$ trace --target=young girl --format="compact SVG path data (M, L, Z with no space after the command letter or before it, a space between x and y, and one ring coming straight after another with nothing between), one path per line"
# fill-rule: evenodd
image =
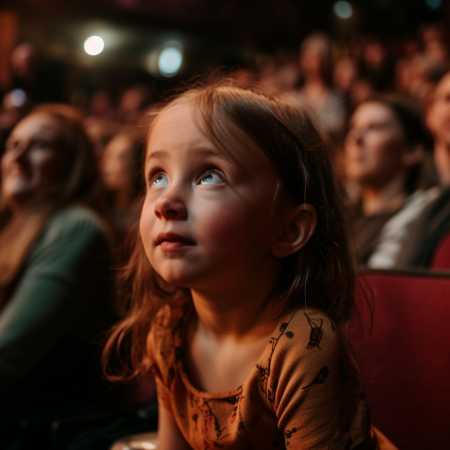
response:
M114 331L105 350L105 361L118 348L123 371L115 372L115 379L135 376L151 369L156 379L159 405L159 449L164 450L224 448L233 449L291 448L296 449L370 449L376 447L357 370L337 327L347 319L352 304L354 277L340 205L324 143L306 113L253 87L241 87L226 79L190 88L166 105L156 116L149 129L145 163L146 192L140 223L140 237L124 278L130 292L130 314ZM125 366L124 358L131 358L131 365Z

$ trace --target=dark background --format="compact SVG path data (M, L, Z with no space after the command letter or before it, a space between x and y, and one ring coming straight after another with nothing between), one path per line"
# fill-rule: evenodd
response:
M196 73L222 66L243 67L257 71L271 58L288 58L297 52L301 40L312 31L321 30L329 34L333 42L333 60L340 58L351 43L358 41L358 36L372 34L382 41L388 50L388 56L393 61L401 55L408 40L416 37L419 24L440 22L449 24L450 4L444 0L438 9L431 9L424 0L352 0L353 14L349 19L339 19L333 12L334 1L322 0L93 0L65 1L57 0L13 0L0 3L1 62L0 87L5 92L11 84L8 68L8 59L12 48L20 42L32 42L43 60L54 65L54 74L64 74L63 100L70 101L76 90L81 88L88 95L100 87L113 93L130 84L157 80L155 92L161 91ZM149 53L161 48L170 40L176 40L183 48L183 65L179 73L171 79L163 79L147 69ZM101 34L105 40L105 51L96 57L87 56L83 50L84 40L92 34Z

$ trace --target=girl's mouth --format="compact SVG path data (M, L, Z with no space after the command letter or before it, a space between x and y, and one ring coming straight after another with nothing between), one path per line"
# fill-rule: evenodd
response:
M169 232L167 233L160 233L157 237L155 244L161 248L165 250L177 250L191 246L195 245L195 242L191 239L177 234L175 233Z

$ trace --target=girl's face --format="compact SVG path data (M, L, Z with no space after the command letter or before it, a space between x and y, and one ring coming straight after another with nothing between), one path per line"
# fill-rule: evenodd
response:
M37 113L24 118L14 129L6 144L6 149L1 161L2 183L2 195L7 204L14 209L20 208L25 204L41 198L61 184L67 172L67 159L64 151L63 138L59 122L53 116L42 113Z
M405 168L404 159L404 154L407 150L406 148L403 130L393 111L386 105L376 102L368 102L358 107L351 120L350 127L345 143L346 168L348 177L362 184L373 185L382 185L394 177Z
M147 192L140 222L140 232L145 250L152 267L168 282L177 286L207 291L227 290L232 285L245 285L248 280L271 275L280 269L280 259L272 255L271 247L283 209L281 203L277 200L278 180L276 173L266 156L250 139L245 137L232 148L230 158L218 152L195 124L189 102L185 101L176 103L161 113L153 124L147 147L145 170Z

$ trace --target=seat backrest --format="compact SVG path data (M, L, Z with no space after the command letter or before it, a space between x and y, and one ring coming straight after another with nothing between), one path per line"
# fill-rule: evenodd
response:
M349 328L349 338L360 366L366 390L366 396L371 412L372 423L384 433L400 449L416 450L433 449L450 449L450 274L428 272L406 273L387 271L371 271L359 276L360 284L356 293L356 304L360 312L361 321L353 314ZM373 303L373 328L369 337L370 311L363 290L368 293L369 301Z
M439 243L433 256L431 264L431 268L436 269L445 269L450 270L450 233L446 234Z

